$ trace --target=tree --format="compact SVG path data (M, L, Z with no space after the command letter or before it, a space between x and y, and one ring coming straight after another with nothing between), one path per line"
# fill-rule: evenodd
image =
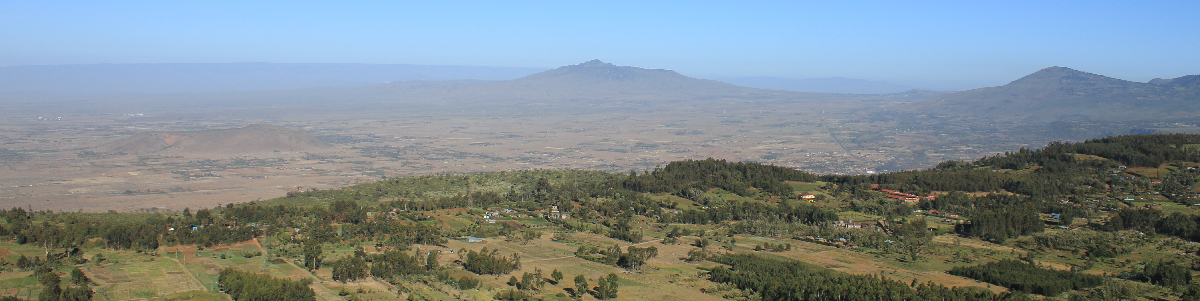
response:
M81 285L77 286L72 286L62 290L59 295L58 301L86 301L91 300L94 293L91 288L86 285Z
M387 278L399 275L407 275L418 274L426 270L418 264L416 256L411 256L406 252L395 250L388 250L382 254L370 255L372 263L370 270L372 276L380 278Z
M595 296L597 299L604 300L609 299L607 293L609 289L609 285L607 280L604 276L597 278L597 286L595 292Z
M1200 285L1192 284L1187 287L1181 296L1181 300L1186 301L1200 301Z
M1187 285L1191 284L1191 275L1189 269L1174 262L1168 262L1158 261L1146 264L1143 270L1143 276L1150 280L1151 283L1166 287L1173 287Z
M542 232L531 230L524 230L517 234L518 239L522 245L528 244L531 240L539 239L543 234Z
M546 281L544 277L544 275L543 271L539 268L535 268L534 276L536 287L536 289L540 291L543 288Z
M623 218L615 223L610 223L606 221L606 224L612 228L609 232L608 236L613 238L635 243L641 242L642 238L642 234L633 230L632 226L629 223L629 219Z
M710 271L710 278L713 282L732 285L747 292L751 292L763 300L960 300L964 301L1031 300L1023 295L999 295L986 291L977 289L951 288L932 283L915 283L902 282L875 275L854 275L830 270L823 267L792 260L774 259L754 254L726 254L713 259L721 264Z
M525 301L534 300L532 296L524 292L516 291L511 289L499 292L492 297L497 300L514 301Z
M614 273L610 273L609 275L600 277L597 279L598 285L596 292L596 297L602 300L613 299L617 297L618 288L619 284L618 285L619 277Z
M537 288L536 280L535 279L535 275L525 272L522 276L518 288L522 290L533 290Z
M478 252L471 250L467 252L463 266L467 270L481 275L494 274L505 274L519 268L520 264L520 259L519 254L513 254L512 258L505 258L499 254L498 249L494 249L490 251L485 247Z
M656 247L651 246L651 247L640 248L633 246L629 246L627 249L628 252L620 255L617 264L622 267L633 270L637 270L649 259L657 256L658 251Z
M1052 296L1056 296L1067 291L1089 288L1101 285L1106 278L1099 276L1069 271L1047 269L1028 262L1006 259L981 265L969 267L956 267L947 272L950 274L970 278L1006 287L1014 291Z
M344 283L364 278L368 275L366 263L363 258L353 256L349 256L340 259L332 263L333 268L332 275L333 279Z
M230 295L231 299L238 301L259 300L317 300L314 291L310 288L305 283L244 272L230 268L225 268L219 274L218 281L220 290Z
M431 271L438 269L440 266L438 260L439 251L430 251L426 259L426 269Z
M932 240L933 235L928 231L926 219L918 218L907 222L898 227L896 231L901 247L909 257L909 261L914 261L920 258L920 255Z
M607 295L608 298L616 298L617 296L619 284L619 280L618 276L614 273L610 273L607 277L608 286Z
M574 286L575 284L574 290L572 294L576 299L581 299L588 290L589 285L587 279L584 275L580 274L574 278Z
M319 269L321 265L322 247L320 243L312 242L311 241L305 244L304 253L304 261L303 263L306 269L310 270L310 271Z
M61 279L58 275L52 272L44 273L39 279L39 283L43 285L43 290L38 300L57 300L62 290L60 286Z
M85 285L91 282L86 276L80 268L76 267L70 273L73 284L78 285Z
M562 280L564 276L563 275L560 270L554 269L551 274L551 278L554 280L555 284L556 284Z
M31 260L23 254L18 258L18 259L16 263L17 267L22 270L26 270L31 268L35 265L33 265Z

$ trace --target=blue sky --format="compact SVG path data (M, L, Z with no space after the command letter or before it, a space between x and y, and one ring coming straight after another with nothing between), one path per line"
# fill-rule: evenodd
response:
M6 1L0 3L0 66L97 63L212 63L247 62L306 63L387 63L441 65L556 67L596 59L620 65L667 69L698 77L772 76L794 78L845 77L887 81L933 89L964 89L1002 84L1045 67L1060 66L1135 81L1200 74L1200 1L899 1L673 2L493 1L356 2L146 1Z

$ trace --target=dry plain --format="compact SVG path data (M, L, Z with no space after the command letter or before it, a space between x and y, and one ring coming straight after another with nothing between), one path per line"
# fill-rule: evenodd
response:
M404 111L388 107L378 110L325 110L308 108L171 111L143 113L119 113L132 109L69 111L63 114L39 113L9 114L0 125L0 149L11 155L0 163L0 207L29 207L35 210L97 211L178 210L277 197L296 189L328 189L388 177L445 173L468 173L526 169L583 169L621 172L650 169L674 160L713 158L770 163L820 173L855 174L927 167L942 160L972 158L1037 142L988 134L946 136L946 131L965 131L951 127L922 129L904 119L886 120L855 110L867 104L854 102L824 104L818 111L805 104L740 102L708 107L667 106L640 110L635 106L619 109L565 108L534 104L507 110L442 110ZM302 130L334 146L314 151L113 154L92 152L98 147L143 132L239 128L253 124L267 124Z

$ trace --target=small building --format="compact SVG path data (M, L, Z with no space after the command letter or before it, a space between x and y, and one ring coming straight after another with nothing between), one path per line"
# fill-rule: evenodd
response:
M485 238L481 238L472 236L468 236L466 239L467 242L470 243L483 242Z
M806 200L812 202L815 200L815 195L808 193L800 195L800 197L802 200Z
M569 219L570 217L569 213L560 212L558 206L554 205L553 204L550 208L549 212L548 217L554 219Z
M894 199L901 200L907 203L913 203L918 202L921 200L917 197L913 197L902 195L894 194L890 194L885 197Z

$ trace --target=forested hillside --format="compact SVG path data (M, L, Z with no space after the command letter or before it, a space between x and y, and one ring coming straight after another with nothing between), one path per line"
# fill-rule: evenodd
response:
M1195 146L1200 146L1200 135L1188 134L1170 134L1166 135L1136 135L1101 138L1077 143L1055 142L1037 150L1023 149L970 162L947 161L930 170L906 171L863 176L824 176L823 180L841 184L878 184L896 189L977 192L1009 192L1036 197L1047 198L1104 193L1111 187L1120 191L1148 187L1149 178L1132 173L1133 177L1121 176L1136 167L1155 168L1166 166L1173 173L1157 177L1164 181L1169 196L1188 197L1186 187L1194 185L1196 168L1187 168L1184 163L1200 161L1200 154Z
M393 178L330 190L295 190L280 198L178 212L101 213L1 210L5 255L0 274L44 280L38 284L7 284L23 297L95 293L133 298L158 292L121 291L114 270L136 271L144 261L158 268L181 266L204 291L222 291L239 300L264 296L453 299L467 295L498 299L555 298L595 299L658 298L694 293L713 298L780 300L1017 300L1036 294L1057 298L1115 298L1152 295L1167 299L1194 298L1200 290L1190 279L1199 267L1200 216L1194 208L1200 135L1141 135L1112 137L1075 143L1055 142L1042 149L1025 149L969 162L945 162L932 169L860 176L816 175L778 166L710 159L680 161L647 171L616 174L595 171L545 170ZM46 276L77 270L82 272L66 285ZM662 267L687 268L693 276L669 275ZM997 286L957 287L973 283L964 276Z

